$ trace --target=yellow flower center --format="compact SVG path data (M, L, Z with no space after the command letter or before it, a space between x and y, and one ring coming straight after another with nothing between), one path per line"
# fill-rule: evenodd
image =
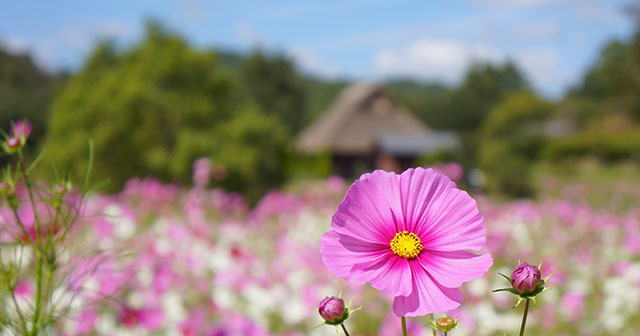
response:
M423 247L419 238L416 234L404 231L396 233L395 237L391 240L390 245L393 252L397 255L401 257L409 259L414 258L419 255Z

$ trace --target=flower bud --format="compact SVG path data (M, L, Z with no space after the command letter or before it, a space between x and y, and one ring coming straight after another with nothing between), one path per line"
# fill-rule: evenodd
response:
M11 185L8 183L4 181L0 181L0 193L7 193L11 191Z
M526 263L522 263L516 268L512 274L511 279L511 285L518 293L523 294L528 294L532 293L537 290L542 283L541 278L541 273L538 267Z
M65 184L57 184L54 188L57 193L61 194L65 194L68 190L68 186Z
M15 137L9 137L6 142L6 146L11 149L14 149L19 147L20 145L21 144L19 139Z
M320 316L324 319L327 324L338 325L342 323L348 316L348 312L344 302L341 298L331 297L326 297L321 301L318 309Z
M432 327L437 330L445 332L447 332L457 327L458 323L458 321L452 318L447 316L443 316L432 322Z
M20 144L24 144L31 133L32 127L29 121L22 119L23 120L19 120L15 123L11 132L10 138L14 138L18 140Z

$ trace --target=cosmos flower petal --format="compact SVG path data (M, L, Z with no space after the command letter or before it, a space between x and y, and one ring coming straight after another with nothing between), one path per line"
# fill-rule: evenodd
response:
M369 282L371 286L392 296L404 295L405 296L410 294L412 290L412 277L410 265L407 259L399 257L392 253L388 253L385 257L380 257L374 262L367 262L358 264L354 266L353 270L356 274L356 278Z
M459 287L464 282L470 281L485 274L492 265L493 260L490 254L477 255L469 252L463 251L444 252L436 251L422 251L418 259L423 268L436 279L442 285L448 287Z
M426 222L418 234L425 249L443 251L478 250L484 246L485 242L486 230L483 224L484 218L478 209L475 201L466 192L453 188L448 190L440 197L434 200L433 211L429 214Z
M408 169L399 176L399 195L402 215L407 231L419 234L421 226L434 211L433 206L437 203L433 201L437 199L450 188L455 188L455 184L446 176L441 174L437 174L431 169L416 168L414 169Z
M394 173L390 173L378 170L371 174L367 174L354 182L347 192L344 199L339 205L337 210L332 219L332 229L342 233L348 233L370 241L376 241L387 244L395 235L397 225L404 225L401 219L402 214L399 197L395 196L399 194L397 177ZM400 230L404 230L403 226Z
M419 263L410 263L413 276L412 286L413 290L409 296L398 296L394 299L393 306L394 313L398 316L421 316L432 313L437 313L451 310L457 308L462 302L462 295L458 288L448 288L436 282Z
M383 254L387 254L389 250L387 246L373 244L361 241L356 238L338 233L334 231L328 231L322 236L320 244L320 251L322 255L323 261L329 270L337 276L349 281L362 282L356 278L356 273L352 272L354 265L370 262Z

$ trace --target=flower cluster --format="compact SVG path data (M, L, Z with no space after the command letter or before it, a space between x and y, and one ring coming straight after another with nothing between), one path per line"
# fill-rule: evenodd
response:
M331 217L347 189L343 179L333 177L318 183L293 186L286 192L273 190L251 208L240 195L205 188L207 165L200 164L196 188L188 189L147 179L129 181L121 193L110 195L93 194L83 207L85 216L72 229L64 252L54 256L67 276L60 278L53 295L60 308L70 302L69 317L56 325L54 334L75 335L287 335L335 335L333 328L310 329L322 321L317 309L319 302L343 289L346 297L357 295L358 304L364 303L366 308L346 320L352 334L400 335L397 316L390 307L397 295L377 295L377 289L339 280L328 271L319 252L321 238L331 227ZM542 260L541 277L557 270L545 284L556 288L539 297L545 302L532 310L527 329L528 334L565 334L638 333L640 326L635 318L640 307L640 264L635 257L640 253L640 207L634 202L624 208L594 208L584 201L586 193L577 193L571 201L556 198L495 204L482 197L476 197L486 230L486 248L495 261L492 270L459 288L465 300L462 305L446 314L460 323L449 335L472 335L515 334L520 326L521 314L513 309L512 296L501 293L490 295L491 289L501 287L504 281L497 273L511 274L516 287L524 291L537 282L536 271L513 274L514 260ZM467 252L432 252L434 240L406 226L384 237L385 258L414 264L429 253L446 261L455 253L466 258L472 255ZM32 306L37 286L30 276L17 277L14 292L20 307ZM410 335L433 335L430 326L418 319L406 319ZM50 195L62 195L70 201L74 190L63 181L50 188ZM0 192L25 198L24 186L0 183ZM398 204L385 210L393 222L392 212L412 219L419 217ZM20 218L30 222L29 203L17 208ZM49 206L37 206L39 218L46 218ZM442 283L435 288L456 298L455 294ZM23 241L37 241L38 235L28 231ZM352 243L344 229L339 228L342 242ZM350 244L351 252L358 253L367 247ZM362 279L369 273L363 267L354 275ZM12 215L6 201L3 205L3 216ZM350 193L365 192L365 182ZM369 192L371 196L385 197L391 193ZM63 232L53 226L47 231L54 235ZM347 221L349 216L340 214L336 219ZM437 277L450 285L456 281ZM372 216L378 212L372 209L365 216ZM14 236L3 230L6 239ZM445 267L456 271L465 268Z

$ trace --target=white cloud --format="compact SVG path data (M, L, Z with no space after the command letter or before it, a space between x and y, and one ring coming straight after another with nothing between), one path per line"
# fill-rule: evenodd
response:
M74 66L79 64L78 60L85 56L90 50L97 39L106 37L122 39L133 37L135 30L134 25L128 22L112 20L110 21L100 21L94 22L88 21L79 23L72 29L69 28L51 32L49 35L27 36L2 36L0 39L12 52L29 52L37 64L52 72L66 66Z
M439 80L451 84L457 84L463 76L471 63L479 61L494 63L501 63L508 59L513 60L525 74L535 88L546 94L554 95L571 83L571 79L568 73L561 67L557 51L550 47L523 48L507 52L486 44L470 44L453 41L440 41L418 40L403 48L382 50L375 55L374 62L374 72L380 77L406 77L427 80Z
M525 73L527 77L537 89L544 93L558 94L569 86L574 78L561 67L558 55L556 50L547 47L521 50L514 52L512 57L515 61Z
M598 6L589 5L587 6L580 6L575 9L575 15L581 20L592 23L615 23L626 18L623 11L621 9L615 10L614 8Z
M204 23L211 18L210 11L205 3L201 1L197 0L190 0L181 2L178 6L177 14L181 19L187 22L191 23L195 23L199 24Z
M318 76L322 78L333 79L337 78L340 74L340 69L336 66L326 61L311 49L303 47L293 47L288 53L289 56L293 58L300 69L305 72Z
M0 37L0 45L10 52L13 53L26 53L29 49L29 43L23 39L19 38L11 37Z
M246 23L239 23L235 28L234 34L238 40L242 42L242 43L251 47L262 47L267 46L271 44L271 39L264 33L257 29L251 25Z
M514 32L518 39L535 40L547 40L555 38L559 35L559 31L558 27L555 23L551 22L530 22L528 23L522 23L515 27Z
M500 53L490 46L478 44L473 45L451 41L418 40L403 48L394 50L390 49L382 50L375 55L374 66L376 73L383 76L406 76L423 79L443 80L450 83L459 80L470 63L477 60L495 62L503 59Z

